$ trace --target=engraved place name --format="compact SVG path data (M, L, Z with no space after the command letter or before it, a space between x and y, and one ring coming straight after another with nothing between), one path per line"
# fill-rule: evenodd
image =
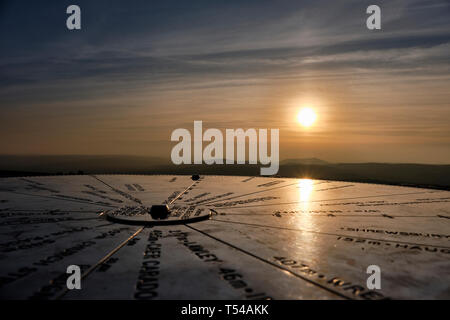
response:
M46 239L42 240L25 243L21 241L17 241L17 243L13 243L8 246L6 246L2 244L0 246L0 252L4 253L9 252L14 252L16 251L29 249L42 247L48 244L55 243L55 240L51 239Z
M180 193L180 191L174 191L168 198L168 199L163 202L163 204L167 204L169 203L177 197Z
M158 298L158 293L160 269L161 245L158 240L162 237L162 232L158 230L155 230L150 232L148 239L148 243L145 250L142 264L140 269L136 286L136 290L134 294L134 298L140 300L148 300Z
M118 228L105 232L104 232L99 235L94 238L96 239L104 239L109 237L113 237L117 234L121 232L130 229L127 227L120 227L122 228Z
M41 191L48 191L54 193L58 193L61 191L56 190L41 186L37 185L30 184L24 189L28 190Z
M205 199L198 201L192 204L196 205L215 200L223 198L234 194L233 192L229 192L227 193L221 194Z
M196 207L194 206L189 206L182 216L181 219L189 219L194 211Z
M328 215L341 214L355 213L360 214L365 214L380 213L380 210L366 209L368 210L277 210L273 212L273 215L278 217L287 216L294 216L300 214L313 214L317 215L324 214Z
M346 206L351 205L355 205L357 206L365 204L363 203L365 202L357 201L353 201L349 202L344 202L328 203L324 203L319 205L322 206L332 206L341 205ZM365 203L377 203L382 202L384 201L369 201Z
M219 270L219 275L221 275L222 279L228 282L231 287L238 290L243 290L245 293L245 298L252 300L252 299L257 300L272 300L272 297L267 296L264 292L256 292L250 287L248 285L243 279L243 275L235 271L234 269L224 268L220 267Z
M119 258L115 257L110 257L109 259L104 262L98 267L97 272L105 272L110 269L113 264L117 263L118 260L119 262Z
M12 220L14 221L4 221L0 222L0 226L4 226L23 225L28 225L46 223L52 223L68 221L76 221L78 220L71 217L51 218L32 218L32 219L25 217L21 217L23 218L19 218Z
M412 201L398 202L393 202L381 201L377 203L367 203L363 202L362 204L359 204L359 206L385 206L406 205L422 204L439 203L446 203L450 202L450 198L435 198L437 199L419 200Z
M317 191L323 191L334 190L339 189L346 188L354 186L355 185L345 185L343 186L331 187L322 189L314 190Z
M213 209L209 209L211 213L211 215L215 216L220 215L224 216L228 214L222 212L220 213Z
M135 192L137 191L142 192L146 190L140 185L136 183L132 184L125 184L126 188L130 191Z
M207 250L201 245L196 242L190 242L188 239L188 233L186 232L182 232L178 230L172 231L169 230L170 235L175 237L178 241L186 247L198 257L202 260L206 262L223 262L222 260L218 259L216 255L213 254Z
M197 200L210 194L210 192L206 192L201 194L200 194L196 196L185 200L185 202L191 202Z
M192 215L196 217L197 216L201 215L202 213L206 211L206 208L198 208L195 206L186 206L174 205L171 210L170 217L175 217L183 219L189 219Z
M450 200L450 197L441 197L437 198L421 198L415 200L417 201L429 201L444 200Z
M27 216L25 217L36 216L49 216L47 215L54 216L58 216L71 214L68 212L62 212L58 210L49 210L51 211L33 212L9 212L11 211L0 213L0 218L16 217L20 217Z
M101 189L97 188L94 186L87 184L83 185L91 190L102 194L106 194L107 192Z
M383 248L390 249L398 249L407 250L411 252L441 253L448 254L450 253L450 249L443 247L431 246L416 244L409 244L394 242L383 240L375 240L359 238L345 236L345 237L340 236L336 238L338 241L350 244L363 245L369 245L373 247Z
M93 191L82 191L82 193L88 194L93 196L98 197L102 199L109 200L116 203L123 203L123 201L122 200L113 198L100 194Z
M133 186L138 190L136 191L142 192L146 191L145 190L140 184L134 183Z
M200 177L199 180L195 181L192 185L188 187L184 193L184 194L188 194L189 192L187 191L190 191L194 189L195 189L202 179ZM180 199L182 199L181 196Z
M137 198L136 198L129 194L125 192L115 188L111 187L112 190L118 194L126 198L131 201L135 202L139 204L142 204L141 200Z
M297 262L297 261L284 257L273 257L275 261L288 268L295 273L307 277L312 280L324 285L333 290L339 290L343 295L366 300L381 300L390 299L378 291L372 291L361 285L353 283L340 277L326 275L325 273L315 270L306 264Z
M218 272L219 277L224 280L233 288L244 294L246 299L251 299L258 300L265 299L263 300L272 299L263 292L257 292L249 286L245 280L243 275L234 269L223 266L223 261L200 244L194 241L190 241L188 238L188 232L183 232L179 230L169 230L169 236L175 237L179 242L187 248L201 260L208 263L219 263Z
M36 266L47 266L54 263L62 260L67 257L75 254L97 243L93 241L84 241L84 242L63 250L53 255L47 257L38 261L33 263L31 267L22 267L17 269L17 271L8 273L7 276L0 277L0 288L7 284L11 283L17 280L25 277L37 271L38 270Z
M99 201L95 202L95 204L100 205L112 206L111 205L111 203Z
M62 260L66 257L77 253L88 247L92 246L93 245L97 243L94 241L85 241L81 243L69 248L63 250L53 255L51 255L45 258L33 263L33 265L40 266L47 266L54 263Z
M42 186L45 185L39 182L24 178L20 178L20 180L36 185Z
M69 229L57 232L54 232L46 235L29 238L15 240L0 244L0 252L12 252L20 250L32 249L33 248L42 247L48 244L55 243L56 239L63 235L71 234L88 230L93 228L87 227L74 227Z
M269 187L285 182L282 180L278 180L280 181L273 181L266 183L258 185L256 186L259 187Z
M47 285L42 286L39 290L29 297L29 299L34 300L48 300L56 296L58 293L67 288L67 273L63 272L56 277L49 281ZM90 265L77 265L80 267L81 273L83 273L90 268Z
M202 214L206 209L204 208L197 208L194 214L194 216L198 216Z
M144 206L126 206L117 209L113 212L111 212L112 215L119 216L124 216L131 217L147 215L149 212L149 208Z
M20 268L16 271L7 274L7 276L0 277L0 287L10 283L27 276L32 273L38 270L37 267L44 267L60 261L69 256L76 254L89 247L97 243L92 240L83 241L83 242L69 248L64 249L54 254L35 262L29 268L28 266ZM114 229L109 232L101 234L94 239L103 239L107 237L113 236L119 232L125 230L130 229L123 227L121 228Z
M172 207L170 215L172 217L179 217L184 214L188 207L186 206L182 206L176 205Z
M232 201L220 203L212 204L212 206L217 207L229 207L237 205L244 204L259 202L267 201L277 199L279 199L279 197L267 196L266 197L262 197L258 198L247 199Z
M380 234L395 235L409 237L423 237L427 238L446 239L450 238L450 235L438 234L424 233L418 232L414 232L396 231L379 229L365 228L340 227L342 228L339 229L346 231L365 233L375 233Z
M376 201L362 201L344 202L328 203L324 204L320 204L320 206L326 206L345 205L368 206L384 206L407 205L421 204L440 203L446 203L450 202L450 198L448 197L445 197L441 198L435 198L421 199L417 199L413 201L397 202L390 202L382 200Z
M84 198L72 196L64 195L54 195L57 197L65 199L77 200L80 201L92 202L94 201L88 198Z
M127 246L134 246L140 239L139 237L136 237L132 238L132 239L128 241Z

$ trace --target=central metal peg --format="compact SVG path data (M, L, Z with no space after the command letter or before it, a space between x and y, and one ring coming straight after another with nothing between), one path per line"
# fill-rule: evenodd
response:
M169 216L170 212L168 205L152 205L152 206L150 210L150 214L152 217L152 218L156 220L165 219Z

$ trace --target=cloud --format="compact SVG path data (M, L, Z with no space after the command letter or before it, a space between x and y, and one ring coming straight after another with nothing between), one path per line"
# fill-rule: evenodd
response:
M240 118L232 120L241 126L265 126L281 113L286 101L302 94L319 96L328 103L330 117L342 113L329 128L315 136L334 137L339 131L339 125L354 126L340 131L342 135L382 135L392 137L424 133L424 137L444 139L448 134L441 120L449 117L442 109L448 102L450 42L449 3L444 0L378 0L382 10L382 31L369 31L365 26L366 8L372 1L350 0L345 2L320 0L294 1L224 1L134 1L132 6L122 1L77 1L82 9L82 31L70 33L65 27L65 8L72 2L61 0L32 2L4 1L0 7L0 111L6 128L20 134L24 142L26 129L11 127L11 119L48 122L54 115L56 130L63 136L68 129L85 128L86 132L109 131L112 137L137 141L137 134L144 134L144 128L155 119L169 131L172 125L191 123L193 116L202 116L212 123L225 126L228 118L240 111ZM416 116L404 110L404 105L418 105L437 117ZM390 115L385 130L378 123L382 113ZM364 112L369 107L380 111L373 113ZM129 126L133 128L124 133L122 128ZM425 130L423 126L432 127L436 130Z

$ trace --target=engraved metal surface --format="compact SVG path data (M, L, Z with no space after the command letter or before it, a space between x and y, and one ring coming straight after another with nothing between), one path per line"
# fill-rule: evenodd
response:
M0 299L385 299L427 299L450 298L450 191L356 183L302 179L220 176L203 176L194 181L191 176L145 175L70 176L7 178L0 180ZM150 207L165 204L170 208L170 217L159 221L176 221L177 225L154 225L140 222L156 220L147 214ZM66 285L66 268L72 264L80 266L83 274L81 290L67 290ZM366 286L368 265L378 265L381 270L381 290L369 290ZM139 221L136 225L107 220L107 216Z

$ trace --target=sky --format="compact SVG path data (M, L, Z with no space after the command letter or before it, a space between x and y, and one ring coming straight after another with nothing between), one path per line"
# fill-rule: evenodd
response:
M333 162L381 162L450 163L450 3L445 0L405 0L286 1L246 0L123 1L113 0L0 1L0 154L44 155L141 155L168 158L175 143L170 141L171 132L179 127L193 131L193 120L202 120L204 128L280 129L280 159L314 157ZM368 30L366 9L371 3L381 6L382 30ZM66 8L73 3L81 7L81 30L68 30ZM311 127L303 128L295 118L302 107L311 107L318 118Z

